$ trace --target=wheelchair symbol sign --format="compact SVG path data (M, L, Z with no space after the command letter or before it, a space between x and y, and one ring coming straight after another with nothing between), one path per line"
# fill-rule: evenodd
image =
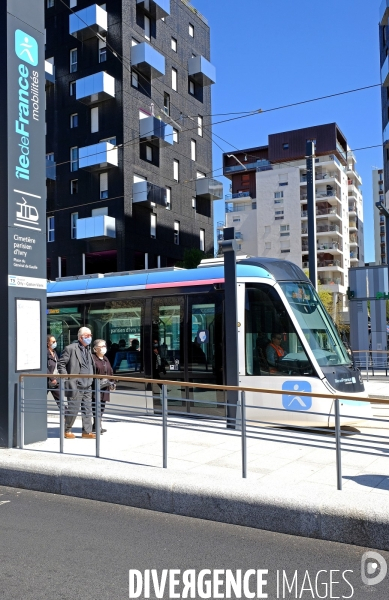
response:
M312 406L312 397L306 396L300 396L299 392L312 392L311 384L306 381L285 381L282 386L282 390L293 392L290 394L283 394L282 398L282 402L283 406L286 410L301 411L305 411L309 410Z

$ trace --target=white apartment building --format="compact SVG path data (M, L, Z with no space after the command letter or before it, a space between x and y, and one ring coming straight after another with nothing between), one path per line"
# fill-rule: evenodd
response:
M225 154L224 174L232 179L232 193L226 197L226 223L218 223L218 240L222 239L224 226L235 228L239 254L277 258L290 260L304 269L308 269L307 196L305 146L307 139L314 139L316 143L315 174L316 206L316 234L318 279L321 290L340 294L344 305L348 284L348 268L364 265L363 222L362 194L360 188L362 180L355 168L355 158L335 124L269 136L269 146L239 151L229 157ZM338 143L334 134L339 136L342 143ZM286 158L280 161L284 149ZM323 153L326 147L333 152Z
M376 265L386 264L386 242L385 221L385 217L379 213L379 211L376 206L376 202L382 202L385 206L384 178L383 169L373 169L372 174L372 206L374 221L374 239L375 261Z

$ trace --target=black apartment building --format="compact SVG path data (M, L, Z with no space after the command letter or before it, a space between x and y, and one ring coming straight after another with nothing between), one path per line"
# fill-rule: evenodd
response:
M210 31L206 20L185 0L108 0L102 4L93 4L93 0L44 0L46 7L46 69L47 73L46 92L47 236L48 278L172 266L182 259L185 248L197 248L208 252L213 251L213 201L222 197L222 184L212 178L211 105L211 88L215 80L215 70L210 61Z

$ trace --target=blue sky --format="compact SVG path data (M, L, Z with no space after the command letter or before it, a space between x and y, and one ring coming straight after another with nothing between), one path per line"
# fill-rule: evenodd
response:
M192 4L208 19L211 29L211 60L217 70L217 82L213 87L213 114L269 108L374 84L380 83L378 29L378 14L381 0L327 0L323 2L308 0L193 0ZM214 138L224 151L267 144L267 134L336 121L353 149L382 143L380 87L214 126L213 132L225 139L228 143ZM374 261L372 230L372 167L382 167L382 148L356 151L357 168L363 180L365 235L365 261ZM224 220L224 200L215 203L215 221ZM214 170L221 168L221 149L213 145ZM228 194L229 181L221 176ZM229 117L215 117L215 121ZM220 176L221 170L214 174Z

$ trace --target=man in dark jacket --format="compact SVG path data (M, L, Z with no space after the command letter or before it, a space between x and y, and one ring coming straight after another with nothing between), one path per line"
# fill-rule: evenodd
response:
M89 376L93 375L93 363L90 350L90 346L92 339L90 328L81 327L78 332L78 342L66 346L58 362L58 372L61 374L67 374L80 375L80 378L71 378L65 381L66 394L68 398L68 408L65 417L65 438L72 439L76 437L71 430L81 406L82 416L82 438L93 439L97 436L92 431L92 385L93 379Z

